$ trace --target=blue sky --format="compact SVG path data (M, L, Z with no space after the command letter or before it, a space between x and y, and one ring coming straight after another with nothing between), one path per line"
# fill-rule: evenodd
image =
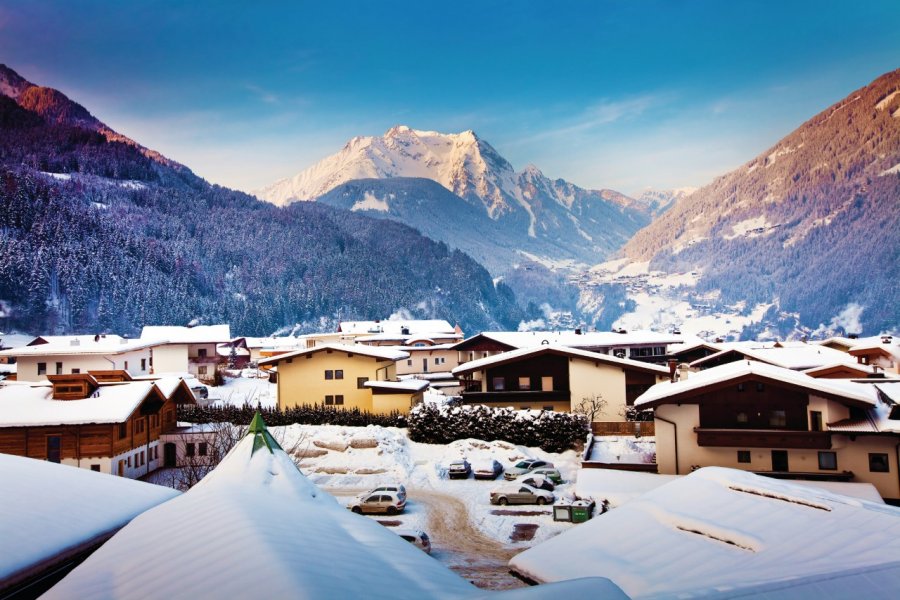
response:
M634 194L647 187L664 188L703 184L761 152L811 116L887 71L900 67L900 4L896 2L687 1L497 2L393 2L386 0L363 2L45 2L6 0L0 4L0 60L33 82L61 89L113 128L185 164L215 183L249 191L295 173L334 151L355 135L379 135L395 124L450 132L473 129L520 169L533 162L550 177L562 177L584 187L607 187Z

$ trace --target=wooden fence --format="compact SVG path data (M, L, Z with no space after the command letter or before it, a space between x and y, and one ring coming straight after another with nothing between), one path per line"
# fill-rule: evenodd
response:
M651 421L647 422L592 422L592 433L597 436L612 435L654 436L655 436L655 423Z

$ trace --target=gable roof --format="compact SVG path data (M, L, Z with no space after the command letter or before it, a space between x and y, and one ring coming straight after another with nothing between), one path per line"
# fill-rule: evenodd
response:
M858 384L840 380L818 379L793 370L752 360L741 360L690 374L687 378L674 382L669 381L658 383L638 397L635 401L635 405L647 408L674 402L701 393L707 388L750 376L788 386L801 388L811 394L835 399L846 403L868 407L877 405L877 395L872 387L867 384Z
M349 354L358 355L384 360L395 361L409 358L409 354L390 347L385 347L371 346L358 344L354 345L344 344L324 344L318 346L281 354L265 359L259 361L258 365L276 365L288 359L292 359L296 357L323 352L344 352Z
M46 336L37 339L44 339L48 342L0 351L0 356L22 357L35 356L92 355L116 355L148 348L156 344L145 340L124 338L114 335L101 336L85 335L83 336Z
M430 334L458 334L455 327L445 320L418 320L412 319L408 320L355 321L341 321L336 332L361 335L372 334L413 335ZM407 333L402 333L405 328Z
M739 358L750 358L773 365L796 370L803 370L846 361L846 353L829 347L815 344L808 344L800 342L764 343L754 342L739 342L719 345L720 351L692 362L690 367L701 368L710 364L714 364L729 354L733 354Z
M489 340L510 348L526 348L544 345L552 345L576 348L609 348L642 345L664 345L682 343L684 338L680 335L641 330L626 332L596 332L554 331L510 332L506 331L482 332L459 343L456 349L462 349L481 340Z
M563 346L550 344L534 347L522 348L472 361L467 362L452 370L452 375L457 375L471 372L548 354L563 356L602 363L652 373L666 375L670 374L668 368L650 363L620 358L614 356Z
M0 539L5 547L13 551L0 553L0 590L66 559L68 553L76 551L122 527L136 515L179 494L176 490L133 480L94 472L90 470L0 453L0 480L14 484L0 486L0 503L5 518L0 519Z
M53 425L112 424L125 422L146 399L153 397L165 402L183 382L178 377L174 383L168 378L158 386L154 381L143 380L120 383L99 383L93 394L87 398L75 400L53 400L53 386L48 384L32 384L24 382L0 382L0 427L19 427Z
M732 469L707 467L665 484L597 518L573 528L514 557L509 564L515 571L540 582L595 576L607 576L633 598L702 596L705 591L728 590L731 597L741 596L745 588L798 578L829 577L833 572L895 564L900 553L900 509ZM882 597L874 580L850 593L853 597ZM848 592L841 587L834 598Z

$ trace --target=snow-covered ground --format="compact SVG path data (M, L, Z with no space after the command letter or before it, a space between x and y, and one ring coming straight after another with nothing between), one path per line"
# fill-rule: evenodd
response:
M648 436L637 438L630 436L597 436L593 438L593 442L588 460L593 462L610 463L638 463L649 464L655 462L656 454L656 446L655 437Z
M269 383L268 378L252 377L226 377L224 386L209 387L209 403L220 402L224 405L241 406L247 403L253 406L260 405L265 408L273 408L277 406L277 385Z
M496 480L450 480L447 475L447 467L451 461L465 457L474 466L494 458L508 468L523 458L534 457L549 460L559 469L564 481L553 493L558 497L574 498L574 481L580 465L580 456L574 451L555 454L498 441L461 440L445 445L426 444L409 441L405 430L374 426L356 427L293 425L288 427L271 428L275 437L283 441L283 447L299 459L301 471L316 484L350 502L352 496L384 483L399 482L407 486L409 498L406 513L389 519L401 521L403 527L427 530L428 511L416 500L417 492L445 494L463 503L474 526L484 535L501 543L522 547L553 536L572 525L553 521L549 507L529 506L500 507L489 504L490 491L504 484L502 477ZM511 542L517 524L522 523L537 524L532 541Z

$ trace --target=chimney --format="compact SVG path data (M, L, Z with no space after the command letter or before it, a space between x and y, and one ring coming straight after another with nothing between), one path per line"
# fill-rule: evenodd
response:
M574 331L575 335L582 335L582 331L581 328L576 328Z
M846 336L850 339L858 339L858 333L850 333Z
M892 342L892 336L890 335L886 335L882 336L881 341L884 344L891 344Z
M672 358L667 361L669 370L670 380L673 384L676 380L676 371L678 363L677 359Z

